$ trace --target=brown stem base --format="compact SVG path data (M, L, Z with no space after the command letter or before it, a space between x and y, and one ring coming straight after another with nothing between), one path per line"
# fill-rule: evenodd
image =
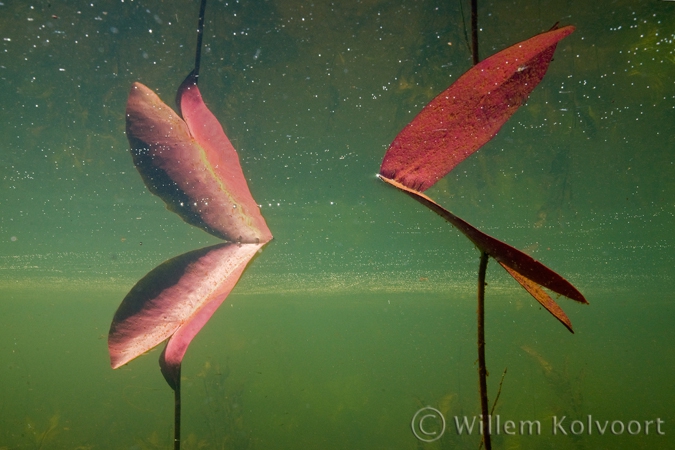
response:
M477 316L478 324L477 328L478 340L478 360L479 366L478 371L479 375L480 397L482 416L482 428L483 440L486 450L491 450L490 427L490 414L488 408L487 383L487 373L485 357L484 303L485 293L485 282L486 272L489 255L482 251L479 265L477 295L478 299Z

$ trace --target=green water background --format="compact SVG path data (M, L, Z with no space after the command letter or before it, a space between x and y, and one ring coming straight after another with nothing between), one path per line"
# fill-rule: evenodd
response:
M238 150L249 184L276 239L248 268L234 292L192 344L183 364L184 448L290 449L303 448L477 448L479 436L459 436L450 430L435 444L416 441L409 424L417 409L430 404L451 417L479 414L475 359L475 280L479 254L474 247L440 218L374 178L385 150L398 132L428 102L471 66L462 12L468 21L468 6L454 2L369 1L359 2L209 2L199 89ZM496 413L514 420L541 420L542 436L499 436L494 441L497 448L668 448L675 421L673 306L675 177L675 4L669 2L479 1L481 58L560 23L576 25L578 31L561 42L546 77L497 137L427 192L430 196L477 227L531 254L573 282L588 297L589 307L559 299L576 328L572 336L493 262L488 268L487 351L490 396L494 398L503 368L509 367ZM124 108L130 83L141 80L171 105L177 87L193 65L197 5L171 1L3 2L0 6L0 77L2 84L0 115L0 448L138 449L171 447L173 395L157 369L158 350L112 372L105 343L112 314L134 283L163 260L217 241L183 222L146 189L131 162L124 130ZM585 420L589 414L600 420L665 420L664 434L551 436L551 416Z

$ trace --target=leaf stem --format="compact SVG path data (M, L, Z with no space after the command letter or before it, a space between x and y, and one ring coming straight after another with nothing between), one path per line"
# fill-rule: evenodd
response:
M471 25L472 47L472 56L474 65L478 64L479 60L478 44L477 15L477 0L471 0Z
M483 441L487 450L491 450L490 427L490 414L488 408L487 383L486 379L487 375L485 356L484 304L485 292L485 284L486 272L489 256L487 253L482 251L479 265L477 295L478 299L477 316L478 352L480 397L482 416Z
M181 396L180 392L181 374L181 365L178 365L177 373L174 390L174 405L175 409L174 420L174 450L180 450L180 436L181 414Z
M199 74L201 54L205 14L206 0L202 0L200 6L199 18L197 32L197 42L195 60L195 65L193 73L195 80L195 84L197 84L199 79Z

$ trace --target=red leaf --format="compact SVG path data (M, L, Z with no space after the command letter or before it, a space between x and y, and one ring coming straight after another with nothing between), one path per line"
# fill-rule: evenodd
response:
M193 79L190 75L179 88L182 111L185 117L185 122L153 92L141 83L133 83L127 105L127 133L135 165L149 190L163 199L169 209L180 215L183 220L225 240L244 243L265 243L273 238L249 190L236 152L217 120L207 108Z
M380 174L416 191L425 191L448 173L458 164L494 137L501 127L524 102L545 74L558 42L574 31L574 27L568 26L540 34L506 49L475 65L446 90L430 102L397 136L388 149L380 169Z
M169 366L179 364L190 342L232 290L248 263L264 244L246 244L224 243L183 254L165 262L151 271L134 286L121 303L113 319L109 333L108 344L112 368L116 369L171 337L167 347L166 358Z
M588 303L582 294L570 283L558 274L519 250L484 233L450 212L422 193L407 187L396 181L380 176L382 180L400 189L442 217L453 225L466 236L482 251L488 254L500 263L526 278L555 292L582 303Z
M523 276L500 261L500 265L547 310L565 326L567 327L570 332L574 333L571 322L560 306L542 289L540 285L529 279Z

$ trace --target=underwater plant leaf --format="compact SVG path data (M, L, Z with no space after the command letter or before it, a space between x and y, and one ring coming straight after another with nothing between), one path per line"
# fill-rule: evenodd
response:
M237 154L218 121L207 108L191 73L181 85L178 94L184 121L151 90L137 81L132 85L128 99L126 113L126 128L134 163L149 190L163 199L168 209L176 213L184 220L224 240L243 243L265 243L273 238L248 188Z
M160 358L160 367L165 378L174 391L179 381L180 365L189 344L234 287L247 264L260 248L273 238L250 192L236 152L219 122L203 102L193 71L178 88L177 101L183 119L169 107L150 89L138 82L132 85L127 104L127 133L135 165L149 190L163 199L168 209L175 212L185 221L230 242L180 255L160 265L139 281L125 298L114 316L109 335L109 349L112 367L117 368L169 338Z
M167 360L172 364L179 364L190 342L229 294L234 287L248 263L264 244L248 244L222 243L183 254L166 261L144 276L125 297L114 316L109 333L108 344L112 369L118 368L169 338Z
M548 311L566 327L570 332L574 333L571 322L560 306L542 289L540 285L523 276L503 263L499 262L502 267L529 293Z
M458 164L493 138L502 126L526 100L528 96L544 76L559 41L575 31L572 25L542 33L505 49L473 66L446 90L432 100L395 138L385 154L379 174L417 191L423 192L452 170Z
M570 283L561 276L523 252L482 232L465 221L451 213L424 194L395 181L380 175L380 179L403 191L442 217L453 225L460 231L480 249L503 265L535 283L578 302L586 304L588 303L582 294Z

